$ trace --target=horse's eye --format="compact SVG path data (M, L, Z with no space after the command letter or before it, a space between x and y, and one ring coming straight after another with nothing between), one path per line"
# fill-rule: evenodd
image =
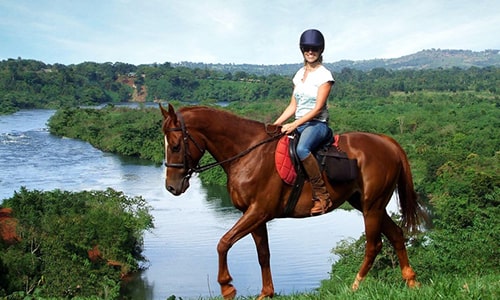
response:
M178 145L172 146L172 152L179 152L181 149L181 147L179 143Z

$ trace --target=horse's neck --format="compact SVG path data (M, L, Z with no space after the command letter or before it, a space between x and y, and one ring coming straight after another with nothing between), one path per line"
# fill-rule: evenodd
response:
M201 120L198 119L198 130L204 137L207 146L207 150L217 161L221 161L229 159L248 149L260 141L268 137L265 133L264 125L261 123L245 119L232 115L221 114L220 116L215 115L211 115L209 119ZM217 114L217 110L211 114Z
M237 155L251 147L259 141L261 135L258 130L243 130L237 126L229 126L229 127L212 131L206 133L207 149L214 158L219 161L226 160Z

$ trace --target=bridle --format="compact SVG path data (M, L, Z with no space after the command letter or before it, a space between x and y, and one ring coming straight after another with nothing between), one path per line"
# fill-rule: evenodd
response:
M282 137L285 133L268 132L268 134L272 136L264 140L263 140L238 154L222 161L216 162L211 163L204 166L199 166L199 164L195 166L189 163L192 159L189 152L189 141L192 141L199 151L203 154L205 150L201 147L199 143L190 135L187 129L183 118L181 112L176 112L177 118L180 124L180 127L169 128L165 129L165 132L170 132L181 131L182 135L183 145L183 163L168 163L166 160L164 164L166 168L181 168L187 170L186 174L183 178L187 180L191 177L193 173L200 173L207 170L212 168L232 161L244 156L252 151L256 148L262 145L270 142ZM266 132L267 130L267 123L266 125Z
M203 154L204 150L199 144L189 133L186 128L184 120L180 113L176 113L178 119L180 123L180 127L170 128L165 129L165 132L171 132L180 131L182 132L183 148L183 163L169 163L165 160L164 166L168 168L181 168L187 170L187 174L185 175L185 179L189 179L194 172L199 172L199 166L193 167L190 163L192 160L190 156L188 144L190 139L192 141L199 151ZM166 142L166 135L165 137L165 144Z

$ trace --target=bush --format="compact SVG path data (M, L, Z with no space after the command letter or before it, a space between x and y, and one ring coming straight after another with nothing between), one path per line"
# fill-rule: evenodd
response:
M11 294L16 292L25 295L35 294L44 297L98 296L104 298L113 298L118 296L121 276L140 269L142 246L142 232L153 227L150 209L143 198L137 197L131 198L111 189L104 191L86 191L75 193L56 190L50 192L30 191L23 188L11 198L4 200L3 205L12 208L14 218L18 219L18 232L19 242L12 245L1 245L0 260L3 277L0 283L0 294Z

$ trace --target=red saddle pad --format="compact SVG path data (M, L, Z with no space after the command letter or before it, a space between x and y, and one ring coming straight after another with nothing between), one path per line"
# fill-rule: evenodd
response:
M275 163L277 171L284 182L291 185L295 182L297 175L290 157L289 150L289 139L286 135L279 139L275 154Z

